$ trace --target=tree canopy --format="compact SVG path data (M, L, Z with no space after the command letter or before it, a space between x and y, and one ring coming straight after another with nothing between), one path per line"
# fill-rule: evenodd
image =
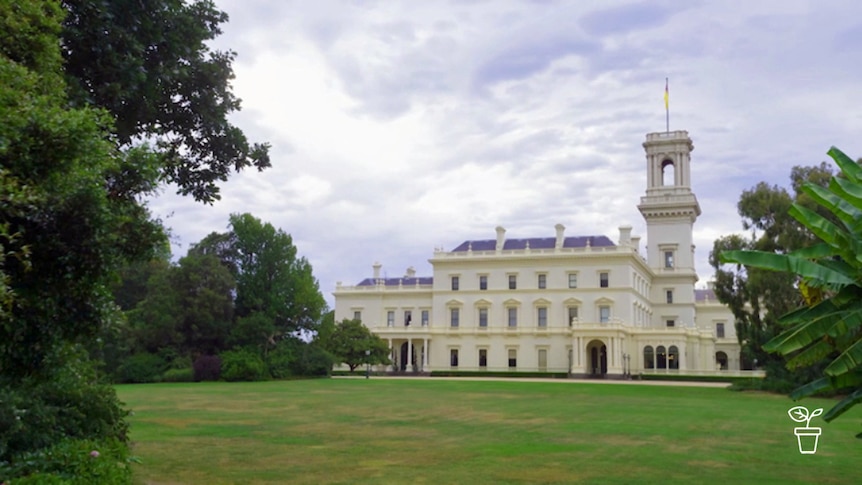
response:
M347 364L351 372L360 365L390 364L388 343L373 333L358 320L350 320L346 319L338 323L322 344L340 362Z
M807 182L823 186L828 185L833 170L824 162L818 166L793 168L790 175L792 194L782 187L762 182L741 194L737 207L745 230L750 231L748 236L734 234L717 239L710 254L710 263L715 271L714 289L719 300L728 306L734 315L736 332L741 345L743 367L751 368L756 364L767 369L767 384L772 387L792 386L806 376L797 378L784 371L781 358L763 350L763 344L779 332L778 318L798 305L800 296L796 288L797 279L794 275L724 264L720 259L720 253L733 250L755 250L785 253L804 247L814 241L814 234L790 216L789 211L795 202L816 211L816 205L802 189Z
M162 180L176 184L180 193L207 203L219 199L218 182L226 180L231 171L252 167L262 170L270 166L268 144L250 144L243 132L228 121L228 115L240 109L240 102L230 90L235 52L211 51L207 43L222 33L220 25L228 21L227 14L218 10L211 0L118 0L95 2L88 0L63 0L62 5L67 11L61 34L65 77L69 87L70 99L76 106L94 106L105 109L113 118L115 140L124 148L150 143L158 155L158 171ZM135 177L136 172L123 172L124 176Z

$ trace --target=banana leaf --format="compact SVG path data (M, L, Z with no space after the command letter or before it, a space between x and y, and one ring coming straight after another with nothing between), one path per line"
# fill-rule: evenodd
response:
M829 190L837 194L857 207L862 208L862 187L859 183L854 183L846 179L837 177L833 177L829 185Z
M830 285L840 286L854 284L854 279L804 258L799 258L791 255L770 253L761 251L743 250L722 251L719 259L724 263L736 263L763 269L798 274L801 278L812 279Z
M828 422L836 418L848 410L854 405L862 401L862 388L859 388L840 401L840 402L831 408L823 417L824 420ZM862 433L856 436L858 437L862 437Z
M837 376L854 370L862 365L862 340L858 340L830 363L824 371L825 374L832 376Z
M812 345L809 346L786 362L786 369L793 370L802 367L806 367L817 363L821 361L831 353L834 351L833 346L826 341L821 339Z
M857 184L860 183L860 178L862 178L862 167L836 147L832 146L827 153L836 163L847 178L852 182Z

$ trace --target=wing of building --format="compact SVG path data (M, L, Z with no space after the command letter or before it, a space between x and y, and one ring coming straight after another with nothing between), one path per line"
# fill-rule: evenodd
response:
M393 363L387 370L410 372L450 371L565 372L573 376L620 377L630 374L674 372L703 375L740 370L739 351L732 312L717 300L711 290L697 290L692 228L701 210L690 183L691 141L686 131L647 134L644 145L647 161L647 189L638 206L647 224L647 247L642 250L639 237L632 236L630 226L621 226L616 243L603 235L566 236L564 227L558 224L552 237L507 239L505 228L496 227L496 238L465 241L450 251L436 251L430 261L433 267L432 277L417 277L411 268L403 278L380 278L380 263L373 265L373 275L354 286L338 285L335 292L335 320L356 318L390 344Z

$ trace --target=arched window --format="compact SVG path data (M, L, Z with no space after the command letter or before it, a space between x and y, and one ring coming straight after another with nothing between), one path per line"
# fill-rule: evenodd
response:
M668 353L668 369L679 369L679 352L677 346L670 346Z
M654 369L654 354L653 347L648 345L644 349L644 369Z
M662 162L661 168L662 170L662 186L671 186L675 185L675 166L672 160L667 159Z
M720 352L716 352L716 362L720 369L721 370L728 370L728 357L726 353L722 351L718 351Z
M667 369L667 357L666 350L664 346L659 346L656 348L657 360L657 369Z

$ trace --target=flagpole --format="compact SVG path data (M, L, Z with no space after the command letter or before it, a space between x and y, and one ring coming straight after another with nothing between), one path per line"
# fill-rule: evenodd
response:
M668 83L668 79L666 76L666 80L665 99L664 97L665 102L666 112L666 133L669 133L669 96Z

